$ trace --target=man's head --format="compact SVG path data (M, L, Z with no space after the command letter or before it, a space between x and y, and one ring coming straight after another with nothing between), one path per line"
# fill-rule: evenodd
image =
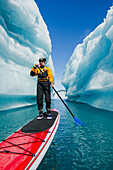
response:
M46 61L46 58L40 58L39 61L40 66L44 66Z

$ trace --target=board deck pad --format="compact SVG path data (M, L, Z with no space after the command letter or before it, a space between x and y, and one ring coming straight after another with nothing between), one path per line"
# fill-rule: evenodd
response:
M46 116L44 116L44 118L40 120L37 120L37 118L34 119L27 124L21 128L21 131L25 133L34 133L44 131L48 129L53 125L56 118L58 114L59 113L55 111L51 111L52 115L52 119L48 120Z

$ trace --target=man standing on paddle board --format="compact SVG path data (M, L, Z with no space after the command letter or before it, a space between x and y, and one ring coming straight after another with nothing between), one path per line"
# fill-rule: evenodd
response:
M43 112L43 95L45 95L46 108L47 112L47 119L52 119L51 110L51 93L50 86L53 87L53 75L51 69L49 67L45 66L46 58L40 58L39 60L39 64L35 64L33 68L31 69L30 74L32 76L36 76L38 77L37 90L37 100L39 115L37 118L38 119L42 119L44 117ZM47 80L48 78L48 82Z

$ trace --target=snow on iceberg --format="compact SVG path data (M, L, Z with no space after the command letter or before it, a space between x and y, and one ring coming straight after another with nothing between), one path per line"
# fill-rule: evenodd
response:
M2 0L4 1L0 1L0 73L0 94L23 95L35 95L36 79L31 78L29 75L30 70L40 57L46 57L47 61L47 65L54 71L54 69L51 57L51 42L46 24L45 23L34 0Z
M77 101L89 104L95 107L109 110L113 111L113 6L108 10L107 15L102 24L101 24L92 32L84 39L82 44L77 45L69 61L66 66L63 77L62 82L62 83L66 89L67 95L68 95L68 99L73 101Z

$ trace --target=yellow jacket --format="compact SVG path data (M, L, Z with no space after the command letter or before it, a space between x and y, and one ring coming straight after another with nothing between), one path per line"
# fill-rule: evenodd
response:
M40 69L39 68L36 68L34 67L31 69L30 74L31 76L37 76L38 77L38 81L47 81L46 78L49 80L50 83L53 83L53 75L51 69L49 67L45 66L44 67L40 67ZM40 70L41 69L41 71ZM43 72L43 74L42 73ZM42 72L41 72L42 71ZM45 78L46 77L46 78Z

